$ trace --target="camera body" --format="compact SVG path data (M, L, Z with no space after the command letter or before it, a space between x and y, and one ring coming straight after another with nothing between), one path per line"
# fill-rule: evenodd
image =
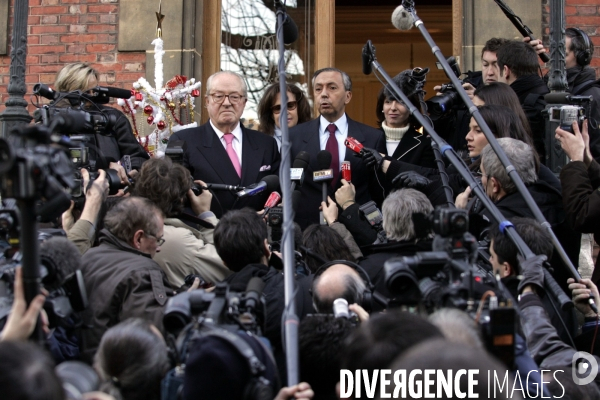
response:
M560 128L571 133L573 133L572 123L576 121L581 131L583 122L587 118L586 114L586 110L584 107L577 105L563 105L558 107L549 107L548 110L549 121L558 122Z
M426 101L427 107L432 119L434 120L438 119L455 107L460 107L464 106L455 86L451 82L442 85L439 91L442 94L434 96ZM455 57L448 57L447 61L455 75L458 79L462 74L459 65ZM458 80L461 84L469 82L467 80ZM443 69L439 63L436 63L439 69Z

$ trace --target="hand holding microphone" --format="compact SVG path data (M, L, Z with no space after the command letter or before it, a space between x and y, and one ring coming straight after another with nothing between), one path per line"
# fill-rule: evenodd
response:
M356 153L356 155L362 158L368 168L374 166L378 170L383 162L383 157L377 150L368 148L363 146L359 141L349 136L345 141L345 146Z

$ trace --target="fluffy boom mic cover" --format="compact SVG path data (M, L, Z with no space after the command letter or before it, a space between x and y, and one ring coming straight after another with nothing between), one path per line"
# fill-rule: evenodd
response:
M413 26L415 21L414 16L401 5L395 9L392 15L391 21L394 26L398 29L403 31L406 30L410 30Z

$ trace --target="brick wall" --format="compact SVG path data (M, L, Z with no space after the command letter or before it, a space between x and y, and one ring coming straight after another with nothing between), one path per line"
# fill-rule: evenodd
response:
M578 27L588 34L590 38L596 47L594 56L591 62L591 66L596 69L596 76L600 75L600 43L600 2L597 0L565 0L566 27ZM543 0L543 12L544 44L549 45L549 9L550 0Z
M130 89L134 81L145 74L145 52L117 52L119 0L29 0L27 72L26 80L28 88L27 100L34 84L39 82L52 85L56 74L64 64L75 62L88 62L100 73L100 84ZM0 111L4 110L4 103L8 97L7 92L9 74L10 56L0 56ZM12 25L13 5L15 0L11 0L9 30L12 35ZM30 112L35 109L30 105Z

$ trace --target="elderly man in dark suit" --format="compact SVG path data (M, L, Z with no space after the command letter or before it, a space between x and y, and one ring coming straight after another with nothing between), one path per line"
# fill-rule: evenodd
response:
M194 179L212 183L240 186L248 186L259 181L267 175L278 174L280 159L277 143L274 138L242 126L240 120L247 101L247 87L242 77L234 72L222 71L211 75L207 81L205 103L210 120L202 126L181 131L172 135L169 141L180 140L187 142L182 162L190 171ZM248 207L261 209L268 194L240 199L233 193L228 191L215 191L211 208L218 218L229 209Z
M366 147L374 149L381 153L386 154L386 144L384 134L379 130L352 120L345 114L345 108L352 98L352 83L346 72L333 68L324 68L315 72L312 82L315 102L319 106L320 118L298 125L290 130L290 138L292 145L292 159L301 151L309 152L310 157L309 166L304 183L301 189L302 195L301 208L296 211L296 220L302 228L319 221L319 209L322 198L322 184L313 181L313 172L318 170L317 155L321 150L328 150L332 155L331 167L334 174L333 182L328 186L330 198L334 198L333 194L341 185L340 163L345 160L351 162L352 182L356 188L356 200L360 205L372 199L382 202L384 196L382 187L378 183L374 167L367 168L362 159L344 145L345 138L354 137Z

